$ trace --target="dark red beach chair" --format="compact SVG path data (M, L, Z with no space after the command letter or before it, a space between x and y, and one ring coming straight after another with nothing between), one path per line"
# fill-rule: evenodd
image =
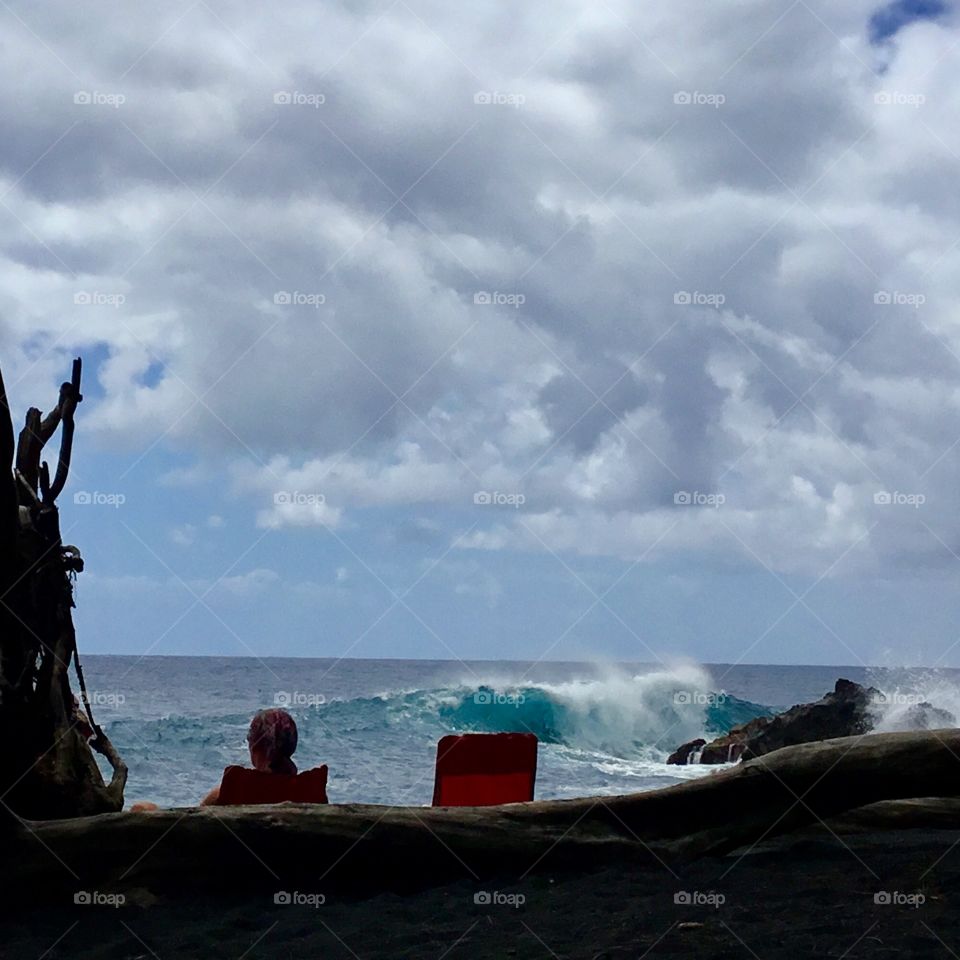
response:
M275 774L231 765L225 769L220 788L218 805L270 804L288 801L300 803L326 804L328 800L326 791L328 767L325 765L294 775Z
M500 733L496 734L470 734L445 736L438 742L438 747L433 806L484 806L533 800L536 774L538 742L536 735L525 733Z

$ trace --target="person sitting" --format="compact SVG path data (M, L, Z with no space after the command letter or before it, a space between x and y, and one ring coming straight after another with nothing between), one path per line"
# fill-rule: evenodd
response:
M291 758L296 749L298 741L298 730L293 717L284 709L272 708L258 711L251 720L247 740L251 763L254 769L262 772L291 775L297 775L297 767ZM200 806L219 805L220 783L201 800ZM157 804L147 801L142 801L131 805L131 812L144 812L158 810Z
M284 709L272 708L259 711L252 719L248 733L247 740L252 766L262 772L290 775L297 775L297 767L291 758L296 749L298 741L298 730L293 717ZM201 801L201 806L219 805L220 785L216 785Z

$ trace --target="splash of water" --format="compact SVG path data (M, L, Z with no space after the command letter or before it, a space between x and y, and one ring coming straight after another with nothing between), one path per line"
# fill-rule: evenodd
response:
M889 732L926 729L923 711L917 709L919 704L926 703L953 716L952 722L938 714L933 726L954 726L960 716L960 688L957 684L955 672L951 675L944 671L927 668L889 668L870 671L870 684L880 691L871 702L870 711L874 732Z

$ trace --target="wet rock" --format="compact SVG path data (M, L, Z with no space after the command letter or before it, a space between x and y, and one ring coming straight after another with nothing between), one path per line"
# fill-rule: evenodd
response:
M716 739L705 746L700 757L700 763L713 764L735 762L741 758L748 743L752 742L761 735L774 718L768 717L758 717L732 728L728 733Z
M834 690L815 702L797 705L774 717L759 717L733 728L729 732L707 744L695 741L683 745L668 759L668 763L687 763L694 749L704 746L699 757L699 763L716 764L758 757L786 746L835 738L861 735L872 730L875 714L875 699L881 696L878 690L844 679L838 679ZM956 721L952 715L927 703L911 706L905 721L912 729L927 729L954 726Z
M690 756L704 746L706 743L705 739L699 738L682 745L668 757L666 763L674 765L685 765L691 762Z
M934 706L928 702L924 701L910 706L896 726L906 730L924 730L948 728L956 726L956 717L948 711Z

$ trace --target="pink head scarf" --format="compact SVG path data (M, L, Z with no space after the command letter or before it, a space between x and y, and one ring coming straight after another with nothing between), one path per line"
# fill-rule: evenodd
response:
M297 774L297 768L291 758L296 749L298 741L298 733L295 721L289 713L282 709L272 708L259 711L252 719L247 737L250 748L256 747L266 755L271 772L285 774Z

